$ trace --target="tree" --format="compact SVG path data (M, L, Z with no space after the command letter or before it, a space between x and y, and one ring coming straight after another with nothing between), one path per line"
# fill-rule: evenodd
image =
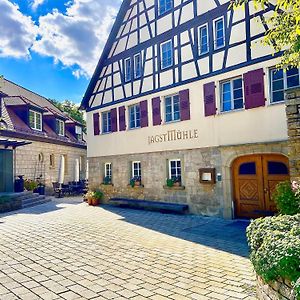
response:
M263 8L270 6L274 6L274 12L271 17L263 19L268 28L264 37L263 43L272 47L276 53L283 51L281 61L278 67L286 69L290 67L300 67L300 0L253 0L256 9ZM233 7L238 7L242 6L250 0L231 0Z
M69 100L65 100L64 102L60 102L56 100L52 99L49 99L49 101L59 109L64 112L70 117L79 122L84 126L84 130L86 126L86 122L84 118L84 114L83 112L79 110L79 106Z

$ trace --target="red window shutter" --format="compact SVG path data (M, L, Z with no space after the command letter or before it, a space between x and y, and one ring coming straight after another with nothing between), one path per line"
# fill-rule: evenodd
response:
M157 97L152 99L152 112L153 122L153 126L161 125L162 122L161 117L161 102L160 97Z
M141 121L141 125L142 129L144 127L148 127L148 105L147 100L143 100L145 101L141 101L140 104Z
M213 82L209 82L211 83L204 84L204 106L205 116L211 116L216 114L216 110L217 110L216 106L215 87L215 83Z
M189 89L187 89L179 92L180 104L180 113L181 121L188 120L190 120L190 106L189 93Z
M99 117L99 113L94 113L93 116L94 133L95 136L100 134L100 127L99 120L100 122Z
M117 124L117 109L115 108L113 109L111 109L111 130L112 132L116 132L118 131Z
M126 129L126 121L125 110L126 112L125 106L121 106L123 107L119 107L119 131L125 131Z
M265 106L264 80L264 72L262 68L256 70L245 73L243 77L244 81L245 107L246 109L250 109L262 106Z

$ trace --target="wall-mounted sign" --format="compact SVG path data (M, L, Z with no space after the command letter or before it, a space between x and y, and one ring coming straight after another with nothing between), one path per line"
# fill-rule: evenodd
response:
M179 130L173 130L169 131L166 133L157 135L149 136L148 138L148 142L149 146L151 144L168 142L180 140L187 140L198 139L199 135L198 134L198 130L196 129L192 130L187 130L183 131Z
M215 184L216 182L216 173L215 168L201 168L200 170L199 168L200 183L204 183Z

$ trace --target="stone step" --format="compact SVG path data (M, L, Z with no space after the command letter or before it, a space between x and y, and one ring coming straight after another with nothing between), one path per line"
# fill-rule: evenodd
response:
M52 198L41 195L41 196L36 197L22 201L22 208L25 208L34 206L46 203L51 201L51 199Z
M35 198L39 197L39 194L38 193L26 192L24 195L23 192L20 196L16 196L15 199L22 200L22 201L28 199Z

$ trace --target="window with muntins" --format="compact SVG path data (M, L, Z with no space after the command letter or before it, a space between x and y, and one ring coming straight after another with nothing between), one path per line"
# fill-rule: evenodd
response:
M179 121L180 119L180 104L179 95L171 95L173 96L169 96L165 97L165 121L168 122Z
M128 57L125 61L125 73L124 71L125 75L125 82L127 82L131 80L131 59L129 58Z
M173 160L169 160L169 179L178 179L180 182L181 180L182 175L181 170L181 160L179 159L175 159Z
M173 6L172 0L159 0L159 13L160 15L163 14L172 9L172 4Z
M138 104L129 107L129 123L130 129L139 128L140 128L141 124L140 113L140 105Z
M237 78L221 83L221 109L223 112L244 108L243 89L242 78L240 77L241 78Z
M133 178L140 177L141 179L141 162L139 161L133 161L132 164L132 176Z
M209 50L208 30L208 25L206 24L200 27L199 28L199 55L201 55L207 53Z
M111 179L112 177L112 164L110 163L105 163L105 177Z
M110 133L111 131L111 112L109 111L107 112L103 112L102 115L102 132L105 133Z
M284 101L284 90L289 88L298 87L300 84L300 73L298 68L292 68L286 71L286 72L281 69L277 70L278 69L273 69L270 71L271 87L271 102L274 103Z
M134 57L134 78L137 79L135 78L140 78L141 76L142 69L142 65L141 54L136 54Z
M56 126L57 134L61 136L64 136L65 134L65 125L64 121L57 119L56 120Z
M173 44L171 40L166 42L162 44L161 45L161 68L164 69L173 65Z
M225 44L225 34L224 23L224 19L223 17L214 21L214 28L215 48L217 49L223 47Z
M42 131L42 114L38 112L31 110L29 112L29 124L32 129Z

